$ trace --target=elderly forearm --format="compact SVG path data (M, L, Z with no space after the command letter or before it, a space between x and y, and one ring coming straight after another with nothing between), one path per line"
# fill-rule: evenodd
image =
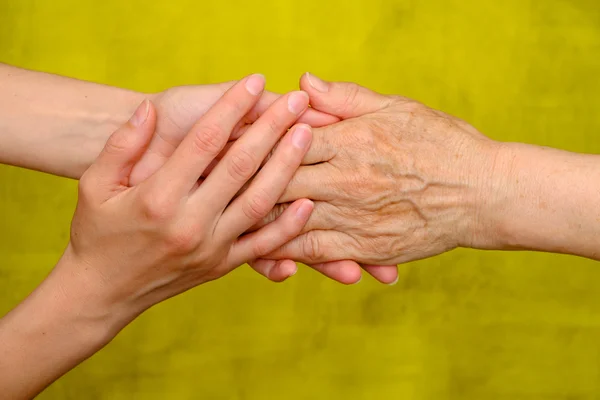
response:
M13 165L78 179L100 152L108 137L119 125L126 121L137 105L143 101L143 95L134 92L112 87L39 72L31 71L0 64L0 163Z
M488 247L500 249L523 249L572 254L600 260L600 155L579 154L548 148L515 143L505 145L498 158L495 176L488 187L491 191L488 195L483 197L487 199L480 216L480 226L487 226Z

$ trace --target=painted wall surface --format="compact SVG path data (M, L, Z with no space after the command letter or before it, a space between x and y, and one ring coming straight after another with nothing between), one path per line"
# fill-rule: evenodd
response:
M149 310L105 349L53 385L39 399L213 399L217 400L312 399L471 399L475 400L600 399L600 264L573 257L544 254L482 252L459 250L433 259L401 266L399 283L394 287L381 286L368 277L354 287L339 286L305 267L286 284L272 284L245 267L219 281L194 290ZM178 84L207 83L236 79L254 71L266 74L270 90L285 91L296 88L299 75L308 70L329 79L357 81L376 90L412 97L467 120L494 139L535 143L583 152L600 152L600 7L597 0L494 1L456 0L233 1L153 1L0 0L0 61L151 93ZM0 170L0 313L6 312L33 289L53 266L67 242L69 224L76 199L75 182L3 166Z

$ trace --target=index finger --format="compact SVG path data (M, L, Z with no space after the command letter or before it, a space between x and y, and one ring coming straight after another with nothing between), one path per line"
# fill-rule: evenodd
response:
M245 116L243 125L238 127L231 135L230 140L234 140L239 138L246 132L250 125L258 119L277 99L281 97L281 94L268 91L265 91L258 102L252 110ZM309 125L312 127L321 127L333 124L341 120L337 117L309 107L304 112L298 119L297 122Z
M153 183L158 185L163 190L175 191L186 195L192 189L203 172L224 147L229 139L231 133L240 120L249 112L259 100L265 84L265 78L258 73L241 80L230 88L198 121L192 128L170 158L157 172L152 179Z

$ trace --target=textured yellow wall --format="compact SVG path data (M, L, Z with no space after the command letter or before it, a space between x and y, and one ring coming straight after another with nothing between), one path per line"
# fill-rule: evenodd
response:
M275 285L243 268L226 278L155 307L134 323L103 351L53 385L40 399L388 399L600 399L600 264L572 257L524 253L510 254L458 251L437 258L400 267L399 285L385 288L366 278L358 286L341 287L305 268L287 284ZM293 90L300 74L307 69L330 79L353 80L381 91L408 95L469 120L493 138L538 143L577 151L600 152L600 9L597 0L491 1L467 0L224 1L181 0L161 1L0 0L0 61L149 92L178 84L226 81L255 71L266 74L270 90ZM0 169L0 314L11 308L39 282L55 262L67 240L68 227L75 200L74 182L5 167Z

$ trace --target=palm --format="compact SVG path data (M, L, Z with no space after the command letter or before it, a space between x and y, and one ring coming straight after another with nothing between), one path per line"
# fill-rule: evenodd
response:
M136 185L150 176L170 157L175 149L195 123L235 82L227 82L218 84L174 87L155 95L152 100L157 110L157 126L155 135L143 157L133 169L130 180L130 185Z

